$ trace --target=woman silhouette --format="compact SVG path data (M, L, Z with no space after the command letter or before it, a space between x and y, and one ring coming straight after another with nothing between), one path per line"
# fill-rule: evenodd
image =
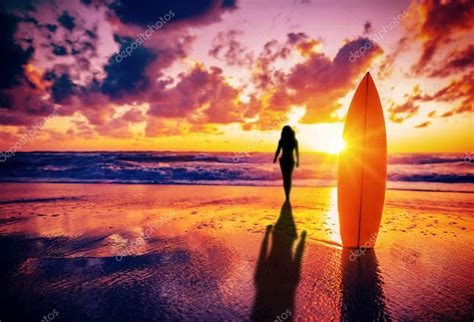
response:
M292 175L295 164L293 156L293 151L297 152L296 153L296 167L299 167L299 155L298 142L295 137L295 131L289 126L287 125L283 127L277 150L276 151L273 163L275 163L280 153L281 149L283 149L282 155L280 159L280 166L283 178L283 183L285 192L286 200L289 200L292 182Z

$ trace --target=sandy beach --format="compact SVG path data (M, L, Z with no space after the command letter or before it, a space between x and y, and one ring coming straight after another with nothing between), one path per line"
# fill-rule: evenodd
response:
M467 193L403 191L387 190L384 214L375 250L343 250L340 246L335 188L293 188L291 205L284 204L282 188L267 187L85 184L12 184L4 184L0 194L1 294L1 321L40 320L55 310L61 320L80 321L86 320L125 321L173 319L178 320L283 320L382 319L405 320L472 320L474 288L472 277L474 242L473 194Z

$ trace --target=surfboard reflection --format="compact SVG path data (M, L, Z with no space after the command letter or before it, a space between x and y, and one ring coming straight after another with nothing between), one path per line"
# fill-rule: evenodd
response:
M296 289L300 279L300 270L306 235L305 230L302 234L294 255L293 254L293 245L298 238L290 204L287 200L283 205L281 209L280 215L274 227L268 225L262 243L254 279L256 290L256 294L251 319L252 321L275 320L280 317L287 321L291 320L294 315L294 306ZM268 252L268 246L270 234L272 238L271 248Z
M342 292L341 315L341 320L346 321L380 321L391 320L385 306L385 298L383 290L383 281L379 271L377 258L373 249L366 249L364 253L359 256L355 256L355 249L343 249L341 258L342 274Z

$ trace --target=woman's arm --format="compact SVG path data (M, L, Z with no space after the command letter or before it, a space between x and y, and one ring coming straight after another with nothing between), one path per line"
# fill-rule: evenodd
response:
M296 140L295 148L296 156L296 167L299 167L299 161L300 157L299 156L299 152L298 141Z
M273 163L275 163L279 154L280 154L281 148L281 141L279 141L278 145L274 158Z

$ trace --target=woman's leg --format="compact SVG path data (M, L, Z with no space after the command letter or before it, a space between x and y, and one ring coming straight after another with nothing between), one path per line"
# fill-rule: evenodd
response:
M281 160L280 158L280 165L283 179L283 183L285 192L286 199L289 200L290 192L291 192L292 180L292 174L294 167L294 163L292 160L286 161L288 160Z

